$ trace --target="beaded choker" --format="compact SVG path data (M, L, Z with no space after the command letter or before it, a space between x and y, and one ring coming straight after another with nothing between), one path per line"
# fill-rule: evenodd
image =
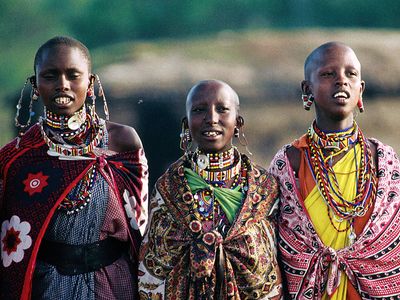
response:
M192 158L192 169L208 182L225 181L229 180L236 176L240 173L241 163L240 155L238 151L235 147L233 147L227 151L220 153L212 153L204 154L199 150L197 149Z
M82 137L86 136L89 139L87 143L83 142L77 142L78 146L68 143L63 140L64 137L62 133L55 133L49 130L52 135L52 138L58 142L53 141L46 133L43 123L43 119L41 119L40 124L41 131L44 139L49 148L48 154L52 156L68 156L66 157L81 156L90 153L98 145L99 145L104 135L105 122L96 115L94 120L87 114L85 114L87 121L83 124L88 124L84 127L85 131L81 132ZM67 137L70 143L75 141L71 137ZM72 137L76 137L73 134Z
M44 107L45 115L45 121L47 126L58 129L65 130L69 129L74 131L79 129L85 123L86 119L86 108L84 104L81 109L74 113L75 114L71 116L59 115L55 114L45 108Z
M316 126L315 120L312 125L309 129L309 136L313 141L316 147L322 148L333 152L337 152L346 149L346 150L352 145L356 143L358 139L358 127L355 122L352 127L346 130L340 132L332 133L326 133L322 131Z
M377 180L371 152L368 144L364 136L356 123L350 129L343 132L335 133L324 133L317 128L314 122L308 133L308 142L309 148L306 152L309 164L321 195L328 206L328 214L332 224L336 228L333 224L332 219L332 215L339 222L346 220L351 220L356 217L365 215L371 205L376 193L376 186ZM335 174L332 164L332 156L348 151L351 145L360 143L361 154L361 158L360 162L357 161L356 152L354 146L354 158L355 170L348 173L357 172L358 178L356 184L356 197L352 200L344 199ZM323 150L328 148L332 152L327 155L324 154Z

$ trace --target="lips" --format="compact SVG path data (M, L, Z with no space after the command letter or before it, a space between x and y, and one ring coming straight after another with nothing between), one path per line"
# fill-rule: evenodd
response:
M220 131L210 130L205 130L207 131L203 131L202 134L203 136L208 137L216 137L222 134L221 133Z
M71 98L67 96L59 96L54 98L54 102L60 105L66 105L73 101L72 98Z
M344 99L342 98L346 99L350 98L350 96L349 92L345 91L338 91L333 94L333 98L337 99L341 98L339 99Z

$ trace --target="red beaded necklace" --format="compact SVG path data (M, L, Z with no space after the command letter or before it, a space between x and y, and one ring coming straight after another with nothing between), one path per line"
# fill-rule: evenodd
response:
M362 216L368 211L376 194L376 188L377 180L373 160L369 146L365 139L363 134L356 123L348 130L342 132L332 133L324 133L318 129L314 121L308 132L308 144L309 148L306 152L309 164L321 195L327 204L328 208L328 214L332 224L337 231L344 231L348 229L342 230L338 230L334 225L332 221L332 215L340 221L345 220L351 220L355 217ZM354 162L357 170L350 172L357 172L358 176L357 182L356 195L354 199L350 200L344 199L335 174L332 164L332 157L345 152L349 151L352 145L355 152L355 143L360 143L361 153L361 159L358 163L356 156L354 154ZM335 147L329 147L329 154L325 155L323 151L327 149L327 145L332 145L333 143Z

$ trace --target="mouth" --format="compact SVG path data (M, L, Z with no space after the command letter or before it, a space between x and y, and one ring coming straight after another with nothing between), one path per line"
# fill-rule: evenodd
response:
M346 91L337 91L339 92L335 92L333 95L333 98L338 99L348 99L350 98L350 94Z
M202 135L209 138L213 138L218 136L222 134L220 131L210 130L206 130L208 131L204 131L203 130Z
M73 101L73 99L69 97L65 96L54 97L54 102L60 105L67 105Z

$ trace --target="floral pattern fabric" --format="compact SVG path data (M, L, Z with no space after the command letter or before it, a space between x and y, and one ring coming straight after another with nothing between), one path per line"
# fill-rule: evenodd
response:
M43 238L54 214L61 202L85 175L89 169L95 166L106 180L118 204L125 213L121 221L128 224L130 248L132 257L136 258L142 237L140 232L146 226L147 216L147 183L148 176L147 163L143 149L121 153L109 153L105 150L97 149L98 153L92 153L92 159L86 160L62 160L47 154L48 147L44 142L38 123L30 128L21 139L17 148L16 139L0 149L0 207L1 241L0 290L0 299L31 299L32 278L35 268L37 255Z

